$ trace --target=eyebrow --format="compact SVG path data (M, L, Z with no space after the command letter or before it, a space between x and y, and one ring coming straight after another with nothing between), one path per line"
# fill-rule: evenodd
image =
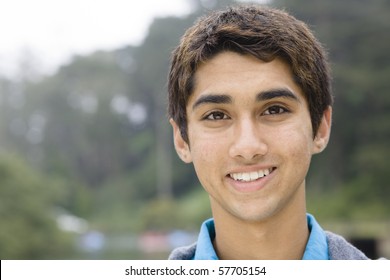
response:
M260 93L256 95L256 102L266 101L271 100L277 98L284 98L294 100L298 102L300 102L300 101L296 95L291 91L288 89L272 89L274 90L269 90L261 92Z
M203 104L211 104L209 103L216 104L228 104L232 103L232 99L231 96L223 94L209 94L207 95L203 95L196 100L192 107L193 110L197 107Z
M300 102L297 96L291 91L287 89L271 89L273 90L268 90L260 92L256 96L255 101L258 102L266 101L278 98L284 98L294 100ZM206 104L231 104L233 101L231 96L226 94L206 94L208 95L203 95L196 100L192 107L193 110L201 105Z

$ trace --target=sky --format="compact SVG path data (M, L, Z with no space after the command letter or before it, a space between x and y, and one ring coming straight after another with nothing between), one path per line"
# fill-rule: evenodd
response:
M189 1L183 0L74 0L0 0L0 74L9 77L14 77L20 70L21 62L27 57L33 58L35 67L41 74L47 74L54 71L58 66L67 62L75 54L85 55L97 50L110 50L129 45L139 45L147 33L148 28L154 17L159 17L172 15L183 16L190 13L192 8Z

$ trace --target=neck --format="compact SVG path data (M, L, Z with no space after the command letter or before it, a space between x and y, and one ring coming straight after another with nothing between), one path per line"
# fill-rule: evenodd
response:
M223 211L220 213L213 212L215 221L216 237L214 241L214 247L220 259L275 259L279 260L286 259L302 259L309 235L306 214L305 199L303 194L303 198L297 198L304 201L299 201L276 213L271 217L258 221L247 221L230 215Z

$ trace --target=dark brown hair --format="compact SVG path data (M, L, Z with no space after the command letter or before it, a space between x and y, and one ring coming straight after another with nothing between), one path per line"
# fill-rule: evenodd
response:
M283 11L261 6L252 5L232 7L225 10L213 12L206 16L202 17L190 28L186 32L181 39L180 43L173 52L168 84L169 102L169 115L179 126L183 139L188 143L187 127L186 106L194 87L194 75L199 65L209 60L222 51L231 51L243 54L248 54L267 62L271 61L277 57L281 58L289 64L292 70L295 82L301 87L308 103L314 136L316 134L324 112L328 106L332 105L330 74L325 51L309 29L307 25Z

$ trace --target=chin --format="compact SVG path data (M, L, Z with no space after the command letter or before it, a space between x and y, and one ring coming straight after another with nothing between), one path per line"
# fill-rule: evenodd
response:
M248 209L248 207L244 207L239 210L240 211L235 211L235 216L239 219L243 221L256 223L261 222L263 222L267 220L274 215L275 215L275 209L266 208L262 207L255 207L255 209L251 208L252 209Z

